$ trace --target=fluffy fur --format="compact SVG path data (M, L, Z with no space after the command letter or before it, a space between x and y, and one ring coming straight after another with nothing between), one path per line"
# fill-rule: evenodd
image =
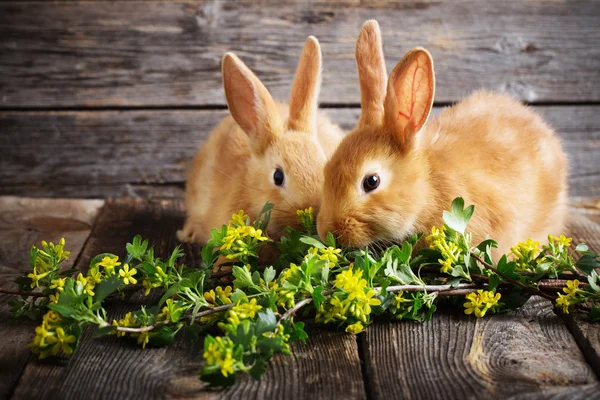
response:
M333 153L342 136L341 130L324 116L319 114L317 105L321 73L321 55L319 42L312 36L306 42L298 67L292 88L290 106L275 103L267 90L253 73L234 55L229 53L224 56L222 69L225 93L231 116L224 119L215 129L196 154L187 181L185 203L188 217L183 229L178 232L178 238L182 241L205 243L209 238L211 229L227 223L233 214L242 209L254 219L267 201L275 203L268 232L271 238L278 239L287 226L298 226L297 210L311 206L317 210L320 203L323 180L323 168L327 160ZM276 168L280 168L285 175L283 188L276 186L273 181L273 175Z
M469 225L475 241L483 240L488 235L499 241L498 253L505 253L514 242L530 237L542 241L548 233L557 234L562 233L567 201L567 162L560 143L553 131L535 112L508 96L489 92L478 92L444 111L425 126L433 103L435 81L432 58L426 50L419 48L411 50L398 64L389 77L385 94L381 89L381 75L385 76L380 32L376 21L368 21L363 27L357 43L357 59L361 88L361 99L369 101L354 131L346 136L326 166L323 199L317 226L321 237L331 230L343 245L361 247L377 241L398 241L418 231L428 232L432 226L442 226L442 211L447 210L455 197L462 196L467 204L475 204L475 214ZM367 193L362 186L364 176L379 173L381 183L377 189Z

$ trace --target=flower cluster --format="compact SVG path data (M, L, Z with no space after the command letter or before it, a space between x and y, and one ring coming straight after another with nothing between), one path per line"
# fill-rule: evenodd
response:
M317 315L317 321L328 323L334 320L341 321L347 321L350 317L350 323L347 328L347 332L357 333L362 332L362 323L367 323L372 310L372 306L377 306L381 305L381 301L375 297L375 290L367 286L367 281L362 278L363 270L355 270L352 266L337 275L335 281L334 286L337 290L332 294L331 299L327 304L322 304Z
M438 229L436 226L432 227L431 235L427 236L426 239L429 244L430 248L438 250L442 254L442 259L437 259L441 266L441 272L446 273L452 273L454 266L460 263L460 257L465 255L464 253L457 243L446 236L446 230L445 225Z
M466 297L467 302L462 305L465 307L464 313L468 315L473 314L478 318L485 316L486 312L490 310L493 311L500 306L499 301L501 297L501 293L495 293L491 291L478 290L476 293L469 293Z
M531 265L537 263L536 260L540 252L540 243L529 238L527 240L518 243L514 246L510 248L512 254L515 258L519 270L529 270Z
M56 356L61 352L67 355L72 354L77 341L76 337L65 330L67 326L65 319L60 316L57 312L50 310L43 317L42 324L35 328L35 336L33 340L28 346L32 352L39 354L40 360L49 356Z
M570 307L578 303L579 303L576 298L579 289L580 282L576 278L575 280L570 280L565 283L567 287L563 288L565 295L564 295L559 292L557 294L556 307L561 308L562 311L567 314L569 313Z
M205 368L210 369L218 369L222 375L226 377L229 375L234 373L234 366L237 361L234 357L234 344L229 337L213 337L209 335L205 338L204 346L205 344L203 357L205 358L207 364Z
M204 293L205 300L214 306L216 306L228 304L232 304L231 296L232 292L232 286L227 286L224 288L220 286L217 286L216 289L212 289Z
M307 233L312 234L315 226L313 209L314 208L310 207L309 208L302 210L297 210L297 215L299 218L302 226L303 226Z
M239 302L231 308L229 310L227 314L227 324L222 323L218 324L221 329L227 332L229 331L236 330L242 321L248 319L254 319L259 311L263 308L259 304L258 306L256 298L253 298L249 301Z
M225 254L228 259L239 259L246 263L249 257L257 257L257 251L261 242L265 242L269 240L268 236L263 235L263 231L254 227L249 224L249 217L241 210L238 214L233 214L225 235L222 239L221 249Z

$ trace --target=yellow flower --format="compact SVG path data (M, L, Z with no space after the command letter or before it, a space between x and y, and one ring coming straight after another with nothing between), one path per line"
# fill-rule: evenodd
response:
M125 315L126 316L118 321L114 320L113 321L112 325L114 326L121 327L132 327L136 325L137 323L136 319L133 316L131 312L129 312ZM124 336L127 334L124 332L120 332L118 331L116 332L117 336Z
M52 310L49 310L43 317L43 321L48 325L54 324L62 320L62 317L56 312Z
M102 281L102 277L101 273L96 269L98 268L91 268L88 273L88 277L87 279L93 282L94 282L94 284L100 283Z
M86 293L90 296L94 296L95 294L93 290L95 287L95 282L92 280L85 277L80 273L79 272L77 279L77 283L81 284L84 293Z
M361 322L360 321L353 324L347 326L345 331L348 333L357 334L362 332L364 328Z
M204 293L204 295L203 295L206 301L214 305L216 302L216 298L215 291L211 289L211 290Z
M57 292L59 292L63 291L65 283L66 278L57 278L59 279L55 279L51 280L51 285L48 287L51 289L56 289Z
M66 335L62 327L56 327L56 336L47 336L46 341L50 344L54 344L51 350L51 355L57 355L61 349L67 355L73 354L73 350L70 345L76 341L75 335Z
M563 234L561 234L560 237L552 236L554 235L549 235L548 238L549 241L553 241L560 246L565 247L570 247L573 238L567 237Z
M110 276L114 275L114 270L116 267L121 265L121 263L117 261L120 257L116 256L112 258L108 256L105 256L97 265L104 267L105 272L107 276Z
M433 233L425 238L430 243L434 243L438 241L445 240L445 235L444 233L445 227L443 226L439 229L434 226L433 225L431 232Z
M488 310L497 305L501 297L501 293L496 293L489 291L478 290L477 293L469 293L465 298L470 301L464 303L463 305L465 308L464 312L468 315L474 313L477 318L480 318L484 316Z
M451 273L453 270L452 261L451 259L447 259L443 260L442 259L438 259L438 261L441 265L441 267L440 271L443 273Z
M59 295L57 294L50 294L49 296L49 300L51 304L55 304L58 303Z
M228 320L233 326L237 326L242 320L247 319L251 319L255 318L257 312L261 310L262 306L258 305L255 297L246 303L239 303L231 308L228 313Z
M237 214L233 214L231 218L231 220L229 224L230 226L232 225L245 226L247 221L248 221L249 215L245 214L243 210L240 210Z
M575 296L578 289L580 283L579 280L575 279L576 280L570 280L566 282L566 288L563 288L563 290L569 297L573 297Z
M327 260L333 263L337 263L338 261L338 254L342 253L341 252L341 249L339 249L331 247L327 247L326 249L319 249L319 251L321 255L319 258L321 260Z
M31 285L30 283L31 288L39 287L39 280L42 279L47 276L49 272L45 272L41 274L37 274L37 267L33 267L33 273L30 273L26 276L28 277L32 280Z
M310 207L304 210L297 210L297 215L299 218L302 225L309 233L312 231L314 223L314 216L313 209L314 208Z
M126 262L123 267L119 272L119 276L123 279L123 281L126 285L131 284L136 284L137 280L133 277L137 272L136 268L129 269L129 266Z
M558 292L558 297L556 300L556 306L563 309L562 310L562 311L567 314L569 313L569 307L572 303L570 301L571 296L569 295L563 295L559 293Z
M147 343L148 345L149 339L149 332L145 331L146 332L141 332L137 338L137 343L142 345L142 347L144 350Z
M353 266L351 265L349 269L340 273L336 276L335 285L336 287L346 289L344 290L350 291L357 285L359 281L362 277L362 270L358 270L355 274L353 271Z
M412 301L411 300L404 297L404 293L405 292L401 291L397 293L394 299L393 305L397 308L401 308L404 303L412 303Z
M222 374L226 377L235 372L233 368L236 361L233 357L233 342L228 338L217 337L207 346L203 356L209 365L215 365L219 366Z

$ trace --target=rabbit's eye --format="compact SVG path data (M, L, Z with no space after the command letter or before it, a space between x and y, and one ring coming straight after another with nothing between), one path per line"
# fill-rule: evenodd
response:
M369 192L375 189L379 186L380 182L380 178L379 175L375 174L374 175L370 175L365 177L363 181L363 188L365 192Z
M278 168L277 168L274 173L273 175L273 179L276 186L283 186L284 180L284 174L282 170Z

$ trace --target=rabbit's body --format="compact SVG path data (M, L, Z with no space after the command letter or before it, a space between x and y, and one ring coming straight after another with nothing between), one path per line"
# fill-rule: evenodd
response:
M273 239L278 239L288 226L299 227L297 210L312 207L317 210L320 204L323 179L323 167L342 137L342 130L317 110L321 73L321 54L318 42L314 37L309 37L304 47L292 87L289 106L276 103L262 83L235 55L228 53L223 58L223 82L228 105L231 116L224 119L215 129L196 155L190 170L186 187L185 202L188 217L184 226L177 234L181 241L204 243L210 238L210 230L227 223L235 212L243 210L254 220L267 201L274 204L268 229L269 236Z
M413 232L428 232L432 226L441 226L442 210L447 210L453 199L461 195L467 204L474 204L476 210L468 229L476 234L475 241L482 241L488 233L502 245L498 252L506 253L510 244L528 237L541 241L550 233L557 234L562 232L567 203L566 178L566 160L559 141L550 127L533 111L519 102L505 95L487 92L477 92L459 103L443 111L440 115L429 122L417 136L415 157L424 159L424 169L429 171L427 195L420 197L427 205L415 222Z
M262 181L269 181L271 170L261 173L261 168L255 165L247 135L230 115L222 120L196 154L188 177L185 198L185 205L188 216L185 228L180 235L182 239L189 237L192 242L205 243L210 237L210 230L227 223L233 214L243 209L251 218L255 218L264 205L264 198L276 204L284 201L277 187L266 188ZM323 165L333 152L344 133L323 114L319 112L316 138L297 137L297 144L292 141L285 146L287 153L279 155L291 164L299 160L303 164L288 166L287 170L309 170L310 165ZM321 189L319 185L312 186L312 193L305 192L297 196L297 209L311 207L318 208ZM295 226L299 223L295 212L290 211L289 216L283 215L271 226L277 226L277 230L269 232L273 239L283 233L281 226ZM277 109L282 120L288 120L289 108L288 104L276 103ZM314 153L302 154L307 140L313 144Z
M475 213L468 227L476 243L489 235L500 243L495 254L508 252L511 244L529 237L539 240L550 234L559 234L563 228L567 200L566 159L558 139L552 130L535 112L506 95L478 92L443 112L426 124L433 103L435 84L432 58L426 50L417 48L407 53L387 78L379 29L375 20L364 25L357 41L356 55L360 81L362 114L355 129L345 137L325 168L325 180L322 203L317 225L321 238L329 231L335 234L343 246L362 247L378 241L399 241L414 233L430 231L432 226L442 227L442 214L456 197L464 197L466 204L475 204Z

